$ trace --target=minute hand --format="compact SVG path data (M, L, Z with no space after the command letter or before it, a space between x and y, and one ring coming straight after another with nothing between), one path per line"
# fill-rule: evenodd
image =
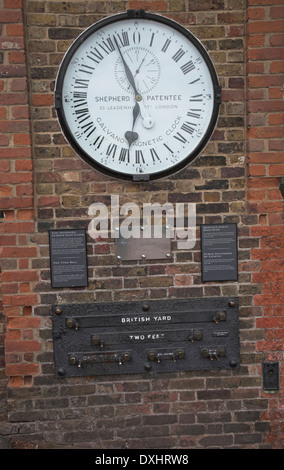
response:
M125 70L126 76L129 82L133 89L136 96L140 94L136 88L134 78L131 71L126 62L123 56L115 36L113 36L113 38L119 53Z

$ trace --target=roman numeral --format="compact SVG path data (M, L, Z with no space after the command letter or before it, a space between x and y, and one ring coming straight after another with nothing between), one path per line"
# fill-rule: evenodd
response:
M150 44L150 47L152 47L154 39L155 33L152 33Z
M172 59L176 62L177 62L182 58L185 53L186 52L181 49L179 49L172 57Z
M130 163L129 153L129 149L122 148L120 152L119 159L119 161L124 162L127 158L127 163Z
M199 113L189 111L187 114L187 116L192 117L198 119L200 118L200 114L197 114ZM193 110L196 111L202 111L200 110Z
M186 138L183 136L182 136L178 131L176 135L174 135L174 138L178 140L183 143L187 142Z
M99 64L102 59L103 59L103 55L101 54L97 48L93 48L95 49L90 52L91 55L87 55L87 57L98 64Z
M117 36L123 48L124 47L128 46L130 45L129 40L128 32L122 32L121 34L117 33Z
M161 52L166 52L171 42L171 40L167 39L161 50L163 51Z
M80 124L85 121L85 120L90 118L89 110L87 106L87 101L83 101L78 104L77 103L74 107L74 110L75 114L78 119L79 124ZM79 108L77 109L75 109L75 108ZM80 101L82 101L81 99ZM86 107L83 107L84 106Z
M112 158L114 158L116 153L117 147L117 145L115 144L109 144L107 149L106 152L107 156L112 156Z
M185 63L181 68L182 71L185 75L195 69L195 67L192 61L188 61L190 62Z
M167 149L172 155L174 153L172 149L169 147L168 146L168 145L164 143L163 145L167 148Z
M74 88L87 88L89 83L89 80L85 79L75 79L75 83Z
M81 126L81 130L82 129L84 134L87 134L85 133L89 132L86 136L86 138L89 138L92 133L93 133L96 128L94 125L95 124L91 121L87 123L83 126Z
M99 149L105 137L100 135L100 137L99 135L93 143L94 146L96 146L96 150Z
M191 82L188 83L190 84L194 84L198 82L199 80L200 82L200 78L198 78L196 79Z
M87 92L83 92L75 91L73 93L74 100L79 101L86 100L87 98Z
M99 48L100 46L102 50L103 49L104 52L108 54L114 51L115 49L115 47L111 39L112 38L107 38L106 41L103 41L102 44L99 44Z
M91 75L92 73L93 72L89 70L96 70L94 68L84 64L83 64L80 66L85 68L86 69L81 68L83 69L79 69L79 71L86 73ZM86 70L87 68L88 70Z
M192 127L190 126L195 126L197 125L187 121L181 126L181 130L182 130L192 135L195 129Z
M143 163L145 163L144 156L143 157L143 152L140 150L136 150L135 153L135 158L136 164L140 164L142 160Z
M197 94L199 95L193 95L190 99L189 101L194 102L201 102L202 100L203 95L201 94Z
M90 116L88 108L82 108L80 109L76 109L75 112L77 118L78 116L78 120L79 124L80 124L86 120L86 119L90 118Z
M134 44L140 44L141 38L140 32L139 31L135 31L133 34L133 40Z
M151 148L150 151L153 162L155 162L156 159L160 161L160 159L155 149L153 148Z

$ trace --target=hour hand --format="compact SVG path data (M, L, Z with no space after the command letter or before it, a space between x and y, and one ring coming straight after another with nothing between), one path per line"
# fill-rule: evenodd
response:
M130 149L130 147L139 137L138 133L133 131L136 120L140 112L140 109L138 104L137 101L133 109L133 120L132 131L128 131L125 133L125 137L128 142Z

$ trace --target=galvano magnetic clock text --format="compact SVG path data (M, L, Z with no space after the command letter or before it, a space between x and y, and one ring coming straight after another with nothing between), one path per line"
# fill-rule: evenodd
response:
M203 149L211 136L217 121L221 99L221 90L213 63L203 46L187 29L168 18L141 10L130 11L106 18L89 27L74 41L63 59L56 82L55 102L59 123L66 138L77 154L92 167L112 177L137 181L156 179L173 174L193 160Z

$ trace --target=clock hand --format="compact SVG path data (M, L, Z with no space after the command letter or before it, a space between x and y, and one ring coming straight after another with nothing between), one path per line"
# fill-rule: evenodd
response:
M135 82L132 73L125 60L123 56L115 36L113 36L114 41L116 45L122 61L126 75L127 78L129 82L133 89L136 96L141 96L136 88Z
M134 91L135 95L136 104L133 113L133 124L132 133L133 131L134 125L139 113L138 108L140 108L141 115L143 120L143 124L145 128L149 128L153 127L154 123L153 119L149 115L146 110L142 102L142 95L138 92L133 75L125 60L123 56L120 47L114 35L113 38L122 61L127 78ZM139 67L136 73L139 73L139 70L146 57L146 54ZM137 109L137 104L139 105Z
M133 120L132 131L128 131L125 133L125 137L128 142L130 149L130 147L139 137L138 133L133 131L136 120L139 114L140 110L138 103L136 101L136 103L133 109Z
M142 65L145 60L147 55L149 54L147 53L146 53L144 58L142 60L137 70L136 71L134 78L136 77L136 76L139 72Z
M141 106L141 101L139 105L137 101L133 109L133 120L132 131L128 131L125 133L125 137L129 144L129 148L139 137L138 133L133 131L136 120L140 112L143 119L143 124L145 128L149 128L153 127L154 123L153 119L148 115L147 111L144 107L144 105Z

